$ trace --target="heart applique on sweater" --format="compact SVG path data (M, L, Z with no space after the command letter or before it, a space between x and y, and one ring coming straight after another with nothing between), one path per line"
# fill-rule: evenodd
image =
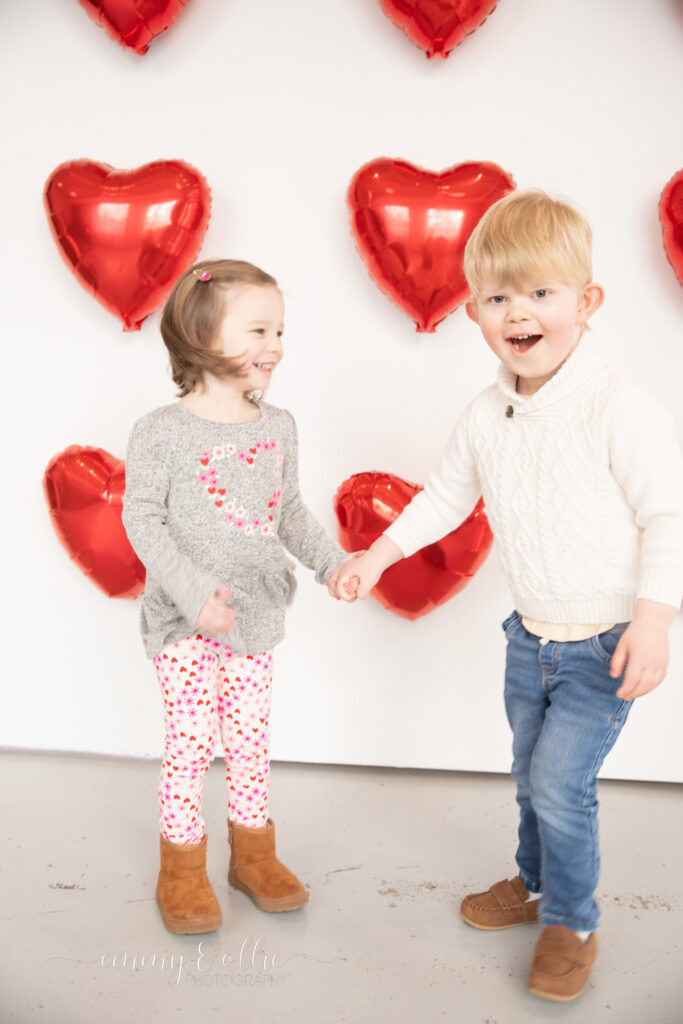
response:
M246 450L240 450L234 445L216 446L212 449L202 451L200 455L201 469L197 475L198 483L203 487L216 510L224 519L228 526L240 530L247 536L267 536L274 531L274 514L280 502L282 493L280 488L276 488L273 492L266 509L248 509L233 494L229 494L220 477L218 466L228 460L233 459L248 470L254 467L257 459L270 452L275 456L274 475L279 476L282 456L275 441L256 442Z

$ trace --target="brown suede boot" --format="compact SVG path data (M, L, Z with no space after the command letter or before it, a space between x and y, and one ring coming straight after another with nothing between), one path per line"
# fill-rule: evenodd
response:
M308 900L308 894L305 888L292 872L277 859L275 849L275 831L273 821L269 819L263 828L248 828L228 821L229 837L231 852L228 880L230 884L250 897L259 909L269 912L287 911L303 906Z
M156 891L156 900L166 928L174 934L192 934L217 930L223 922L220 907L211 887L206 872L206 851L207 839L206 834L200 844L186 845L171 843L160 837L161 868Z

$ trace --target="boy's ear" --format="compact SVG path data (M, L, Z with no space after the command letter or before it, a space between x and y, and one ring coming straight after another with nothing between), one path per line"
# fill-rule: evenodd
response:
M476 301L471 297L465 304L465 309L468 316L471 320L477 324L479 324L478 306Z
M601 285L591 281L583 290L579 296L579 303L577 317L577 323L585 323L600 307L604 300L604 290Z

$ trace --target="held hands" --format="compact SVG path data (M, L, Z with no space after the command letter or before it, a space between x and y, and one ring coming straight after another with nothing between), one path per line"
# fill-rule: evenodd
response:
M328 587L330 594L334 597L351 603L359 599L365 599L379 580L386 569L404 556L396 544L387 537L382 536L366 551L353 553L336 568L329 580Z
M355 601L358 584L358 580L355 567L366 551L358 551L350 554L340 562L331 575L328 581L328 593L337 600L342 599L349 601ZM341 584L340 579L344 580ZM342 591L340 594L340 586Z
M367 552L361 551L352 554L335 569L328 583L329 594L338 600L342 600L352 603L358 598L364 599L376 583L381 574L374 571L372 561Z
M233 629L235 622L234 611L225 603L231 598L231 592L225 588L221 588L207 599L199 612L195 625L198 630L213 634L228 632Z
M667 671L668 659L668 631L677 611L671 606L643 599L638 599L633 619L624 632L616 648L611 662L610 673L613 678L618 678L627 666L622 683L615 696L628 700L647 694L656 688L662 681Z

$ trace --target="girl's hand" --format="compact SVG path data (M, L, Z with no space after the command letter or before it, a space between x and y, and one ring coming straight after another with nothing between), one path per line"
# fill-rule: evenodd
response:
M199 631L211 633L226 633L233 629L235 622L234 611L225 603L231 598L231 592L225 588L221 588L208 598L199 612L195 625Z
M668 605L643 599L636 601L636 610L632 621L623 634L616 648L611 662L610 673L613 678L618 678L626 668L621 686L616 692L616 696L628 700L647 694L656 688L665 677L668 664L668 631L676 610Z
M328 593L337 600L339 600L338 591L338 580L343 568L356 559L366 553L362 549L361 551L353 552L346 556L335 569L328 580ZM353 584L349 583L349 585L353 590Z

